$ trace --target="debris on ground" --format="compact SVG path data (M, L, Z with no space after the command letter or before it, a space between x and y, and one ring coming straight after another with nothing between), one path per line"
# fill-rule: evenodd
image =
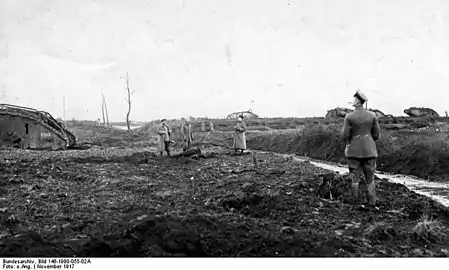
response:
M0 167L0 257L58 256L106 257L183 256L331 256L344 257L377 256L447 256L448 239L441 236L448 230L449 210L430 199L410 191L405 186L377 178L378 211L363 211L346 195L349 183L346 176L331 173L307 163L291 162L273 153L231 156L228 148L206 144L201 147L201 158L157 156L151 147L96 146L86 150L44 152L17 149L1 150Z

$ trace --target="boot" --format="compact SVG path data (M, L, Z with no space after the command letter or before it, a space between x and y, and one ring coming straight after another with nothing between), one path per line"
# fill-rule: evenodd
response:
M367 202L367 186L366 182L361 182L359 185L359 197L362 204L366 204Z
M375 187L375 183L374 181L368 184L367 185L367 190L369 202L370 205L375 206L376 204L376 194Z
M356 203L360 202L360 195L359 188L359 184L352 183L351 185L353 196L354 199Z
M160 155L161 156L163 156L163 152L161 150Z

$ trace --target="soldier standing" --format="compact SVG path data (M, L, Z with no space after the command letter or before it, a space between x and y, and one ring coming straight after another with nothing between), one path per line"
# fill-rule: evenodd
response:
M161 157L162 156L164 151L166 151L168 156L170 156L170 148L169 150L170 144L170 140L171 132L170 128L166 123L166 119L161 119L161 124L158 128L157 132L159 136L158 145L158 149L160 153Z
M239 149L241 152L242 155L246 147L246 134L245 136L246 128L246 124L243 120L243 115L238 116L238 122L236 126L233 128L235 129L234 136L233 147L235 151L236 154Z
M181 132L183 137L184 145L183 150L186 151L190 148L190 145L193 140L193 133L191 124L188 118L187 119L186 117L185 122L181 127Z
M349 173L352 181L352 190L355 201L360 202L359 186L362 174L365 176L366 186L370 205L375 207L376 202L375 181L376 159L378 155L375 141L379 140L380 134L380 128L377 117L374 113L363 108L363 104L369 99L358 89L354 96L353 105L356 109L345 116L344 123L342 130L342 135L343 139L346 143L345 153L349 169Z
M212 121L209 122L210 127L210 131L212 131L213 133L214 129L214 125Z

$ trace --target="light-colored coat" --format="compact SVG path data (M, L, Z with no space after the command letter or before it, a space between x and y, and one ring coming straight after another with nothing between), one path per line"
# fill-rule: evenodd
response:
M189 142L193 141L193 138L192 125L186 124L182 124L181 128L182 138L184 141L188 141Z
M183 138L183 140L187 142L191 142L193 141L193 137L192 126L188 124L183 124L181 127L181 131Z
M158 147L157 147L159 152L165 151L165 142L171 141L170 140L170 138L169 133L171 132L169 126L159 126L157 130L158 134Z
M243 122L240 122L236 125L234 135L233 148L236 149L240 149L245 150L246 148L246 133L245 135L246 129L246 123L242 121Z
M344 125L341 132L343 139L346 143L345 153L346 157L353 158L377 158L378 155L375 141L379 140L380 134L380 128L377 117L374 113L362 108L356 108L354 111L346 115L344 121Z

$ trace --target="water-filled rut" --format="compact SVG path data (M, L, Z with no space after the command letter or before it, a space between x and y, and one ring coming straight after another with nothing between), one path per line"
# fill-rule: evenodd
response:
M412 176L396 174L391 174L383 172L377 171L376 175L380 178L384 178L391 182L405 185L406 187L415 192L430 198L438 202L447 207L449 207L449 184L445 183L430 182L430 181ZM342 174L348 173L348 168L335 163L327 162L322 161L301 156L297 156L293 154L287 154L275 153L276 155L281 156L287 158L292 158L292 162L304 162L306 161L317 167ZM254 152L259 153L272 153L274 152L253 150Z
M386 173L380 172L375 173L379 178L383 178L387 179L392 182L402 184L411 190L417 193L428 197L438 202L439 202L445 206L449 207L449 185L444 183L440 183L430 182L426 180L410 176L404 175L394 175ZM306 160L315 166L328 170L336 172L343 174L348 172L348 168L335 164L330 163L326 163L319 161L306 158L298 157L292 157L296 161L302 162Z

